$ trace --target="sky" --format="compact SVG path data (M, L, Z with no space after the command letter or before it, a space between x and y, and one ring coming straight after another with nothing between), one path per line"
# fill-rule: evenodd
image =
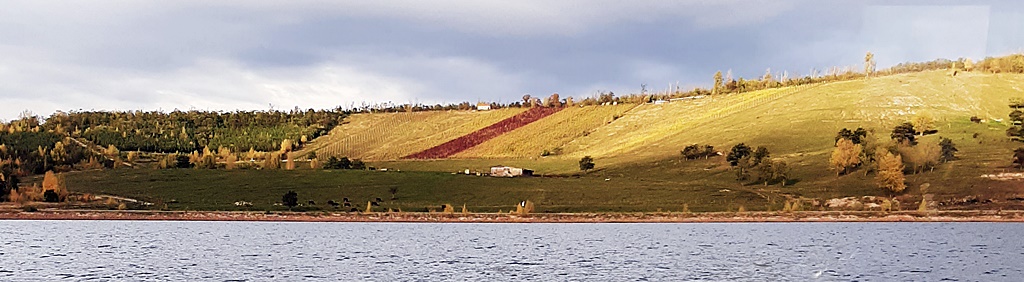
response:
M731 71L734 77L758 78L768 70L797 77L833 66L862 66L865 52L874 52L879 69L907 61L1001 56L1024 50L1024 1L876 1L734 0L704 1L385 1L86 1L6 0L0 12L0 121L9 121L27 112L47 117L57 111L134 110L152 111L195 110L222 111L350 108L365 103L426 104L488 101L507 102L520 100L523 95L588 97L607 90L620 95L639 92L642 84L653 90L710 86L715 71Z

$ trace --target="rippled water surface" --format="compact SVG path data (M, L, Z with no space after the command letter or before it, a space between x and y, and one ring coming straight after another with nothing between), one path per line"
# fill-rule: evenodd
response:
M190 222L79 221L0 221L0 281L115 280L293 281L297 280L420 281L464 281L495 280L560 281L564 280L603 281L753 280L830 281L1024 281L1024 224L1004 223L820 223L702 224L489 224Z

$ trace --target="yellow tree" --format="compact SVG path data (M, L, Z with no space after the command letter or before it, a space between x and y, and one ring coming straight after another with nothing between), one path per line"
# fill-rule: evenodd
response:
M861 154L864 148L859 144L855 144L850 140L841 137L836 143L836 147L829 160L831 168L837 172L837 176L841 174L846 174L849 169L861 163Z
M65 199L68 193L66 189L66 184L64 178L62 174L56 174L52 171L48 171L44 174L44 178L42 184L42 192L48 191L52 191L56 193L60 199Z
M50 157L52 158L56 165L60 165L65 164L67 160L68 154L63 143L59 141L54 144L54 148L50 152Z
M904 166L900 155L895 155L887 151L885 151L877 158L878 166L878 172L875 179L880 188L896 193L901 192L906 189L905 178L903 172Z
M292 140L288 139L284 139L281 144L280 149L281 152L284 153L290 152L293 148L294 146Z
M925 132L930 131L935 129L934 125L935 121L929 114L925 113L920 113L913 118L911 122L916 130L918 131L920 135L923 135Z
M718 94L720 90L723 86L723 76L721 71L717 71L714 76L714 84L712 90L712 95L714 95Z
M875 64L874 57L873 53L869 52L866 53L864 64L865 62L865 73L868 77L869 76L874 72L875 68Z

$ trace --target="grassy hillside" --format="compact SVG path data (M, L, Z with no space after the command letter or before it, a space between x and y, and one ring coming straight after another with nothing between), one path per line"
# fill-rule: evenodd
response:
M253 201L257 209L274 209L273 205L286 190L296 190L302 199L321 201L346 197L362 202L371 197L389 198L388 187L399 187L399 199L384 206L407 210L423 210L443 204L466 205L473 211L507 210L523 198L535 201L541 211L630 211L681 210L684 204L694 211L755 210L781 210L786 199L803 199L810 203L841 197L896 196L906 209L913 209L925 194L932 194L943 209L974 208L1023 208L1024 194L1019 180L1004 181L987 178L981 175L1017 171L1009 167L1011 150L1024 144L1008 140L1005 134L1009 98L1024 97L1024 75L963 73L952 78L942 70L678 101L659 105L621 106L598 106L568 109L500 136L446 160L396 160L401 157L482 128L522 110L515 109L486 112L442 112L354 115L329 137L319 139L305 150L317 150L319 155L337 154L370 159L373 166L402 169L401 173L356 171L283 171L123 170L84 172L68 175L72 192L107 193L157 200L178 199L173 209L235 209L230 203L240 200ZM921 143L937 142L942 137L953 139L959 150L958 159L921 173L906 175L907 191L893 195L876 187L872 175L861 169L840 177L826 167L838 129L865 127L885 143L893 126L924 113L934 118L937 133L919 137ZM741 142L754 146L767 146L774 159L786 161L791 169L791 181L785 186L737 181L734 172L721 156L703 160L683 160L678 152L689 143L711 144L722 152ZM526 167L551 177L504 179L450 174L465 169L481 171L498 164ZM577 162L584 155L595 156L596 169L580 176ZM562 154L540 157L540 151L562 147ZM968 120L972 115L987 120L979 124ZM977 199L965 206L957 203Z
M745 93L671 102L659 105L649 104L634 106L596 106L570 109L501 136L455 156L454 164L460 164L472 159L502 160L506 162L536 160L542 151L561 148L561 155L547 157L545 163L559 163L564 164L553 168L548 173L569 173L575 170L575 161L585 155L595 156L605 167L676 157L684 146L695 143L710 144L724 150L740 142L752 145L767 145L776 156L809 154L824 155L832 148L833 137L839 129L863 127L875 131L884 138L895 124L911 120L915 115L924 114L935 119L940 135L947 133L958 123L975 116L992 121L1004 120L1009 111L1007 103L1010 98L1024 96L1024 75L963 73L953 78L944 71L931 71L832 83L764 90ZM428 165L417 163L407 165L411 168L451 168L435 162ZM389 164L401 167L401 162L389 162ZM608 123L612 115L621 116ZM994 122L997 132L1001 124Z
M632 104L578 107L567 108L553 115L532 123L488 141L454 156L454 158L466 159L479 158L525 158L541 156L544 150L554 154L568 143L576 139L587 135L595 129L607 124L624 115L631 109L637 106Z
M773 152L788 154L819 152L831 149L834 135L840 129L862 127L875 130L885 137L895 124L908 121L916 115L925 114L936 119L936 125L950 127L955 121L967 121L974 114L984 119L996 120L1005 118L1009 111L1007 104L1010 97L1024 97L1024 75L962 73L956 77L950 77L943 71L931 71L795 88L759 91L723 97L715 101L699 101L691 103L671 103L663 105L647 105L577 141L579 147L568 147L573 156L588 155L607 157L611 163L627 163L642 159L665 157L676 154L685 145L695 143L708 143L724 149L740 142L757 145L768 145ZM940 128L940 134L949 132Z
M397 159L435 146L475 131L522 112L524 109L510 108L487 111L433 111L404 113L389 113L355 114L346 119L346 123L335 128L329 135L317 139L295 154L302 156L315 151L318 156L332 156L378 160Z

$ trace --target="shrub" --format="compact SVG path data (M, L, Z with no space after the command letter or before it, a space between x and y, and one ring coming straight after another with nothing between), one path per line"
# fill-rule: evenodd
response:
M366 166L364 162L360 159L354 159L351 163L351 169L364 170L366 169Z
M289 191L283 195L282 200L282 204L286 206L290 209L291 209L298 205L298 200L297 193L293 191Z
M916 145L915 136L917 132L914 127L914 124L907 122L899 125L894 128L891 134L891 139L895 140L901 143L907 143L911 145Z
M710 145L703 145L693 144L684 148L680 153L687 159L709 158L709 157L718 154L714 151L714 147Z
M59 202L60 198L56 191L52 190L46 190L43 194L44 200L46 202Z
M595 167L594 160L591 156L585 156L579 160L579 169L583 171L587 171L594 168Z

